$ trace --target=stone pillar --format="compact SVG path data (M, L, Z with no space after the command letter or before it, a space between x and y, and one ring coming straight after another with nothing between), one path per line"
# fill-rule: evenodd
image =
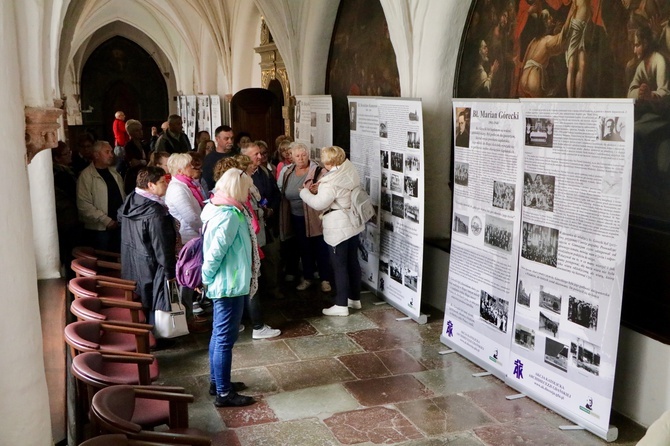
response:
M0 2L0 27L2 34L0 41L0 59L3 65L3 79L0 83L0 95L5 105L0 110L0 120L3 124L3 159L0 165L0 257L2 264L0 271L0 306L3 310L0 315L3 334L0 338L0 396L0 445L53 445L48 394L45 377L39 308L32 219L26 161L25 121L23 115L16 112L23 109L22 82L26 79L19 66L17 28L30 28L29 24L16 17L16 2ZM42 201L53 200L52 196L42 197Z
M60 278L60 264L55 203L53 199L54 191L51 154L49 150L57 145L58 139L57 132L60 127L58 120L62 113L61 109L50 107L25 107L25 119L26 127L25 134L30 192L34 228L33 235L37 249L36 263L38 279Z

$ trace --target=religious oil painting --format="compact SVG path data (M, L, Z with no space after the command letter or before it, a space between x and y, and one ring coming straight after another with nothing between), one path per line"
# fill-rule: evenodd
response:
M460 98L631 98L635 100L635 129L618 129L614 120L603 119L602 140L624 141L632 135L634 146L628 253L623 318L626 325L670 343L670 327L660 322L670 317L670 288L658 277L666 277L670 266L670 172L670 88L668 71L670 67L670 0L474 0L462 38L453 94ZM648 306L633 303L632 298L655 300Z

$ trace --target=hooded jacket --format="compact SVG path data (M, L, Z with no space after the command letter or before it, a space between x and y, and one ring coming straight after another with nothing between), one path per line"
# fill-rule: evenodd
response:
M140 296L143 307L152 310L158 310L169 311L171 307L169 297L165 291L165 281L175 277L175 266L176 260L175 247L176 235L173 218L162 204L142 196L133 191L126 199L118 212L118 220L121 226L121 252L122 278L134 280L138 283L136 291Z
M347 159L336 169L332 169L319 180L319 186L317 194L312 194L307 188L301 189L300 196L304 203L318 211L327 211L322 214L323 234L325 242L333 247L364 231L364 225L358 226L353 226L347 213L351 207L351 191L355 188L360 186L360 178L353 164Z
M203 225L207 225L203 238L203 255L202 276L203 284L207 286L207 296L212 299L216 298L240 296L249 294L251 285L252 273L252 246L251 237L245 215L236 207L229 205L222 205L218 206L208 202L201 213Z

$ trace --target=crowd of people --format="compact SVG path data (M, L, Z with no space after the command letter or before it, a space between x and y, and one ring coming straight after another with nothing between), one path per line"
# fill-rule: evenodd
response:
M75 153L62 141L52 152L58 224L62 262L69 265L72 248L81 244L120 254L123 278L136 281L138 294L148 322L153 323L155 310L170 311L170 296L166 284L176 280L176 259L181 248L192 239L203 236L202 288L178 288L190 332L212 332L210 343L211 392L217 406L244 406L255 402L253 398L237 394L247 386L230 381L232 347L244 326L240 323L245 312L252 325L252 339L269 339L282 334L265 323L260 298L283 298L278 281L293 282L299 292L319 283L322 293L334 292L334 305L322 311L327 316L349 316L349 308L360 309L361 271L357 258L360 228L351 224L347 213L351 206L351 190L361 183L357 172L340 147L321 148L321 163L309 160L309 148L282 135L275 142L276 158L264 141L253 141L248 133L235 136L231 127L223 125L216 129L213 142L208 131L198 132L194 147L183 132L181 116L171 115L162 127L162 134L152 127L151 140L145 142L141 123L118 112L113 125L114 146L87 133L79 136Z

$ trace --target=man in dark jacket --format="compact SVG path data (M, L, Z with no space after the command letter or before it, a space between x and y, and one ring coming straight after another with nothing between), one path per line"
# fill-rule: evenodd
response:
M155 147L155 151L164 151L171 154L176 153L186 153L192 150L191 142L183 131L183 122L181 116L174 114L168 117L168 128L157 141Z
M118 212L118 220L121 225L121 252L122 278L137 281L137 292L140 296L149 323L153 324L155 310L169 311L171 309L169 296L166 292L166 280L175 280L175 252L176 234L173 219L163 201L167 186L163 168L147 166L139 170L137 177L137 187L128 196Z

